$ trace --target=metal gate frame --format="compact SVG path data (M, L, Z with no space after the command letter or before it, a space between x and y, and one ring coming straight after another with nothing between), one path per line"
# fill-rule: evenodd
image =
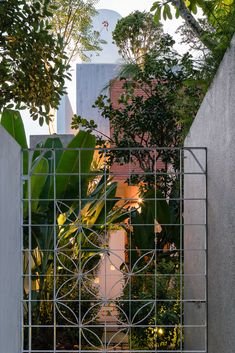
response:
M21 353L94 352L152 352L207 353L207 187L206 148L165 148L137 149L141 152L146 151L154 158L154 171L144 171L139 169L134 158L136 149L117 149L126 152L133 158L123 166L111 169L107 166L107 158L115 149L92 149L104 153L104 165L95 175L93 189L84 196L82 191L86 177L94 178L94 172L82 173L81 166L91 149L45 149L36 148L22 151L22 304L21 320L22 340ZM109 222L111 202L133 205L136 210L135 219L129 206L129 222L121 223L128 234L124 239L126 248L110 249L111 232L120 231L116 223ZM152 196L142 200L139 194L120 197L110 191L107 198L107 193L113 181L109 180L110 175L119 185L129 178L128 186L134 188L136 175L144 180L138 182L143 188L147 180L151 179L154 186ZM103 201L104 223L85 223L85 217L82 213L87 203ZM72 173L68 171L58 173L57 156L66 151L77 153L79 157L76 171ZM187 228L193 232L194 227L203 227L204 248L185 248L185 233ZM175 202L179 212L179 223L160 223L159 219L162 205L168 204ZM70 184L77 182L77 195L73 200L57 197L59 181L69 177ZM203 197L185 197L184 188L185 181L190 183L189 178L202 180L205 185ZM195 261L198 253L204 258L204 273L188 273L184 266L185 254ZM183 217L188 204L203 208L202 217L197 223L185 224ZM178 195L172 197L168 191L160 198L156 184L168 177L168 187L177 178L179 182ZM151 228L154 235L154 248L139 248L135 237L142 232ZM159 153L173 153L178 154L179 169L175 171L170 162L164 171L161 161L156 162ZM133 223L131 219L140 220L146 203L155 205L151 223ZM179 230L179 246L170 241L163 246L159 239L162 233L169 235L168 228L174 233L173 227ZM204 332L198 335L205 341L202 345L191 347L186 338L192 330ZM201 307L202 323L198 323L198 318L188 324L185 320L185 310L195 314L195 307ZM108 287L114 276L109 271L117 273L118 282L124 289L117 295ZM186 297L187 293L192 293L191 282L200 281L199 286L204 291L202 297ZM103 176L103 195L98 199L89 197ZM49 194L43 199L37 192L45 182L51 183ZM28 171L23 171L23 159L28 157L31 162L37 152L39 164L30 162ZM165 290L171 293L168 298L159 297L167 277L169 281ZM184 171L184 162L186 158L193 160L193 167L191 171ZM165 323L163 309L170 318L177 310L178 319ZM168 342L178 341L175 345L164 345L164 335L172 336ZM171 262L176 262L175 273L165 269ZM142 299L140 289L147 285L146 291L147 299ZM48 247L39 249L35 241L42 242L44 240ZM44 168L44 158L51 160L48 169ZM90 261L95 266L87 270ZM40 238L40 234L47 234L47 238ZM39 209L48 211L40 215ZM47 290L45 298L43 291L47 285ZM68 235L74 227L73 236ZM67 343L59 342L64 338ZM83 260L86 254L89 260ZM198 152L203 159L198 158ZM48 321L42 322L43 317ZM151 284L154 288L151 293ZM61 218L59 223L58 214ZM62 291L67 290L67 294Z

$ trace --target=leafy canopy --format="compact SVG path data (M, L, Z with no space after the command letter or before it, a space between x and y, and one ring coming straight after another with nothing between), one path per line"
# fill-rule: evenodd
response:
M63 42L63 48L66 52L68 56L68 62L76 58L77 56L81 58L85 61L89 59L87 53L90 51L101 51L100 44L104 42L100 39L100 35L98 31L94 31L92 27L92 18L96 13L94 6L97 2L97 0L50 0L51 6L53 9L54 7L53 16L50 21L53 32L60 34Z
M51 108L58 108L60 97L64 92L65 73L68 67L65 63L67 59L63 50L63 43L60 37L52 35L48 19L53 15L48 10L50 0L38 0L34 1L26 0L4 0L0 2L0 16L1 16L0 29L0 112L5 108L10 108L14 106L18 109L25 107L29 109L31 115L34 120L38 119L41 126L44 121L49 122L49 113Z
M97 100L94 106L100 109L101 116L105 119L109 119L112 130L112 136L108 139L110 143L118 148L127 147L146 148L142 151L138 150L132 154L140 167L144 172L153 172L156 167L156 163L163 158L166 163L177 164L177 157L173 150L164 155L164 151L159 152L157 157L148 152L147 148L158 147L172 147L181 145L183 140L184 130L190 124L194 117L200 104L203 91L203 87L195 84L199 74L197 70L193 67L192 59L187 55L181 59L172 48L173 42L169 39L165 46L165 54L160 57L150 54L146 55L144 67L140 67L136 64L135 74L130 78L122 78L123 89L118 101L118 106L107 97L102 95ZM89 131L96 131L97 127L93 120L89 122L85 119L79 116L74 116L72 124L72 128L78 129L81 126ZM123 150L111 152L109 163L129 163L130 153ZM104 137L99 143L104 143L107 137Z
M119 49L120 53L126 62L132 62L141 64L146 54L150 51L158 51L161 42L161 38L163 35L162 26L154 22L152 13L145 12L135 11L128 16L121 19L118 22L113 33L113 38L115 42Z
M206 0L169 0L171 1L162 0L160 1L155 1L151 9L154 13L154 18L157 24L163 17L164 20L168 19L172 19L172 8L175 8L175 16L177 19L180 15L184 20L188 27L192 30L194 34L204 45L207 48L213 53L215 58L219 63L226 49L229 45L232 37L235 31L235 4L234 0L214 0L210 1ZM193 16L198 13L197 12L198 7L202 10L210 29L206 25L206 28L201 25L200 21Z

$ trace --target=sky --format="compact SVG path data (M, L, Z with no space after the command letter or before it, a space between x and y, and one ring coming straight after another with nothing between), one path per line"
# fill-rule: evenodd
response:
M124 17L136 10L143 11L150 11L151 6L154 2L154 0L99 0L97 5L96 6L97 9L110 9L118 12L122 16ZM181 53L186 51L186 48L180 45L179 46L180 39L179 35L176 34L176 31L179 26L183 23L180 19L177 20L173 18L172 20L162 21L163 27L165 32L169 33L170 35L174 36L174 39L178 42L175 46L175 49Z
M95 8L100 9L106 8L104 9L110 9L114 10L118 12L123 16L126 16L133 11L136 10L145 11L143 10L149 11L151 7L154 0L100 0Z

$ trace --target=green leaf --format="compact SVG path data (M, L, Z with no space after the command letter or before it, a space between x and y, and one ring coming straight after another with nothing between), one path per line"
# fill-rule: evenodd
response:
M28 148L27 143L25 131L22 119L20 114L18 111L10 110L4 110L1 119L0 123L16 141L22 148Z
M19 112L14 110L4 110L2 115L1 118L0 123L5 129L15 140L23 149L28 149L28 148L25 131L23 122L21 116ZM28 153L23 153L23 173L27 175L28 169Z
M43 153L44 158L47 160L48 164L48 170L50 174L52 174L56 171L56 167L57 167L60 161L61 156L63 152L62 150L63 146L61 140L57 137L49 137L41 147L47 149L52 149ZM53 192L54 186L54 180L53 180L51 175L48 175L47 180L46 178L45 184L42 191L41 196L42 199L47 199L51 197L53 198L55 196ZM42 202L42 208L44 208L47 206L49 202ZM39 151L35 151L35 153L40 153Z
M167 18L166 4L163 9L163 19L166 20Z
M45 185L46 180L48 176L49 168L48 162L46 158L43 157L45 156L39 156L34 162L31 168L30 173L31 177L30 178L30 185L28 185L28 190L27 190L25 198L28 199L36 199L32 201L31 202L31 213L36 213L37 211L40 200L41 193ZM25 205L24 210L24 217L27 217L28 207L28 205ZM44 174L42 175L35 175L37 174Z
M165 6L165 8L166 14L169 19L172 19L172 16L170 7L167 3Z
M194 15L195 14L196 16L197 12L197 7L196 3L192 2L194 3L191 3L191 7L190 8Z
M157 9L157 10L154 15L154 19L155 23L159 23L159 22L161 19L161 9L160 5Z
M155 1L157 2L154 2L150 10L151 12L156 10L159 6L159 2Z
M175 10L175 17L177 20L180 16L180 13L178 7L176 7Z
M90 168L93 157L96 141L95 137L89 133L84 131L80 131L72 140L66 148L71 149L77 148L81 150L67 150L63 151L60 161L56 170L57 175L56 177L57 183L56 187L57 197L60 198L76 198L79 193L79 183L81 187L81 193L80 197L86 195L87 191L88 182L90 177L84 174L90 172ZM76 173L81 175L58 175L61 173L66 174ZM90 150L82 150L83 148L90 148Z

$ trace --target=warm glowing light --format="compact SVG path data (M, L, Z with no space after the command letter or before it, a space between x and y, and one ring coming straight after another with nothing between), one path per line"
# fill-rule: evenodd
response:
M161 336L163 334L163 330L164 329L160 328L159 327L158 332Z
M161 226L155 218L154 220L154 232L157 233L161 233L162 231L162 227Z
M99 276L98 278L97 276L94 280L95 285L96 284L99 284L100 282Z
M140 205L143 201L143 199L142 198L138 198L138 202Z
M110 269L111 271L115 271L116 269L114 265L110 265Z

